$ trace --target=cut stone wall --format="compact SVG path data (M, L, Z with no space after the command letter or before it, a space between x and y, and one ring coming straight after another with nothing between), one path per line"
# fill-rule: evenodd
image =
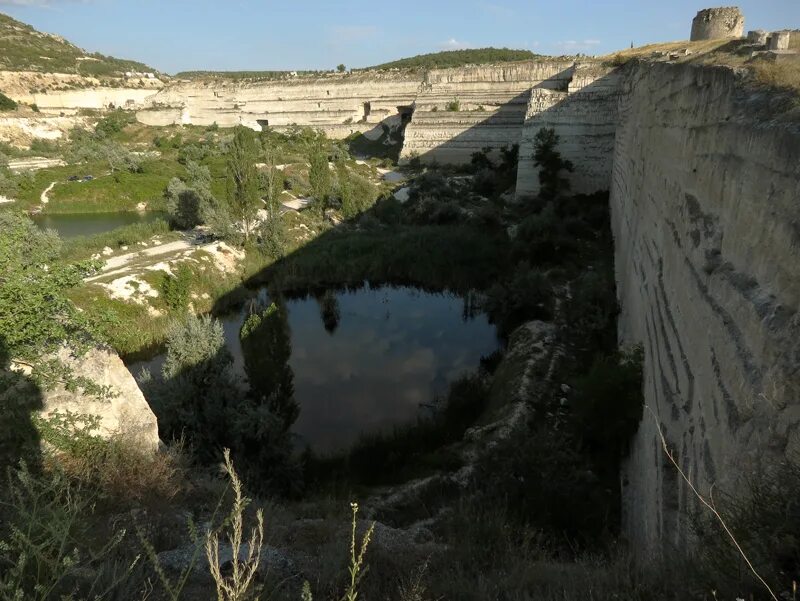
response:
M742 476L800 451L800 228L800 127L775 119L762 95L747 95L730 69L640 63L626 68L614 156L611 203L618 295L620 303L619 336L622 344L642 344L645 355L644 388L647 408L622 475L625 529L635 549L655 554L666 545L684 546L688 535L685 510L694 507L694 499L662 452L656 427L656 418L682 467L707 495L711 485L733 491Z

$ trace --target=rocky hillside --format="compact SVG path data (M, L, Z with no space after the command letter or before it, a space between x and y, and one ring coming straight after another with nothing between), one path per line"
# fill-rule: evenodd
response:
M4 14L0 14L0 70L19 71L30 71L71 74L94 77L119 76L127 72L153 73L154 69L142 63L114 58L97 53L89 53L58 36L37 31L31 26L16 20Z

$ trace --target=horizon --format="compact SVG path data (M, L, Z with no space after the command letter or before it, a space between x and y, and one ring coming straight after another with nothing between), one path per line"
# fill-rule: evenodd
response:
M116 0L0 0L0 11L41 31L60 36L87 51L142 62L164 73L173 74L184 71L251 71L332 70L341 62L349 68L362 68L416 55L449 50L490 47L520 49L543 55L604 55L631 46L688 39L691 22L698 10L709 7L709 2L685 0L647 5L629 0L613 0L603 6L581 0L569 0L559 3L528 3L518 0L491 2L482 0L442 1L435 6L412 1L402 10L355 0L342 7L340 3L309 0L306 6L280 6L271 1L237 0L224 7L210 0L161 2L144 0L135 6ZM800 4L795 0L747 0L736 3L745 15L745 30L800 28ZM299 36L297 22L305 28ZM579 22L572 17L581 14Z

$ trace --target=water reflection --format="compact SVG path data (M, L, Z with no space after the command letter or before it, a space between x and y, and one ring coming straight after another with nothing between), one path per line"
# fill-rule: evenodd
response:
M290 406L291 397L300 409L293 430L299 438L319 453L343 449L355 442L362 433L379 431L412 419L439 394L445 393L449 384L479 365L480 358L494 352L499 345L494 327L476 310L474 298L427 292L408 287L367 288L333 292L272 301L264 289L255 304L223 320L226 341L234 359L234 369L248 379L253 393ZM149 362L153 373L158 372L160 359ZM141 367L130 366L135 375Z
M107 232L120 227L140 223L149 223L159 219L165 219L167 214L160 212L118 212L114 213L45 214L32 215L32 219L41 229L54 229L62 239L69 239L81 236L89 236Z

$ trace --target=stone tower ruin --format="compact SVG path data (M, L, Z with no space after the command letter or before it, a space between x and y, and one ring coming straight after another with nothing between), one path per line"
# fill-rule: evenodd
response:
M704 9L698 12L692 23L691 41L709 40L731 38L742 38L744 31L744 17L738 7L720 7Z

